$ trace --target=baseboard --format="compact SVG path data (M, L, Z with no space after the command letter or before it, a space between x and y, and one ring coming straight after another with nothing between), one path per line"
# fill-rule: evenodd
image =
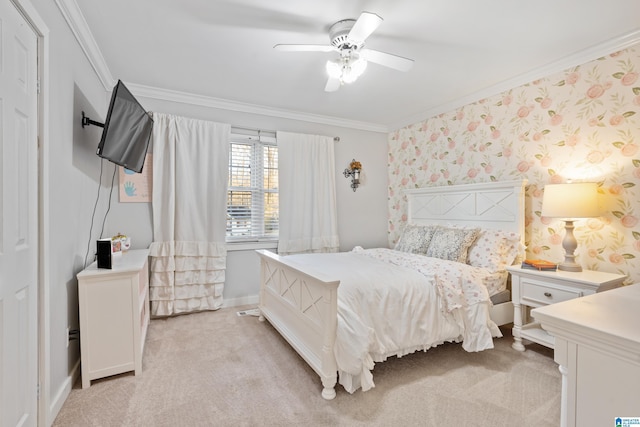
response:
M259 301L259 295L250 295L252 296L240 297L238 298L224 299L222 308L233 307L248 305L257 305Z
M52 425L70 393L74 384L80 376L80 360L78 359L73 368L70 375L62 384L57 393L52 397L48 413L46 425L48 426Z

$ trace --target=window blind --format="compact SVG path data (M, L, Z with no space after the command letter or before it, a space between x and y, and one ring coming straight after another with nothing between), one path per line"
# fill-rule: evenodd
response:
M227 203L227 241L256 241L277 239L279 217L278 210L278 153L275 132L237 128L232 127L230 140L229 175Z

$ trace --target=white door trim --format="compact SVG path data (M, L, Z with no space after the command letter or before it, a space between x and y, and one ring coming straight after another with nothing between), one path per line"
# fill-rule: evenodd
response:
M43 178L48 176L49 156L49 29L40 15L29 0L10 0L31 26L38 38L38 68L37 72L39 81L38 106L38 176L37 180L38 192L38 243L39 247L38 260L38 372L39 389L38 410L38 425L47 427L52 424L60 408L50 408L50 326L48 320L50 316L49 279L49 259L46 255L49 239L49 195L48 180Z

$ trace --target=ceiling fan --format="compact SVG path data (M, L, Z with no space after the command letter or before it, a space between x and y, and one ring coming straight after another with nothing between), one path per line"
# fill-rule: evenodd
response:
M274 49L285 51L297 51L338 52L341 56L336 60L328 60L326 66L329 77L324 90L330 92L337 91L342 84L354 82L365 70L368 62L376 63L400 71L407 71L412 67L414 60L364 47L365 41L378 27L382 23L383 19L375 13L367 12L362 12L357 20L351 19L340 20L331 26L329 31L330 45L296 44L275 44Z

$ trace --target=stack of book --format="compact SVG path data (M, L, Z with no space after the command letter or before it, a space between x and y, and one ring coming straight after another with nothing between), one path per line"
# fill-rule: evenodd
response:
M557 270L557 264L549 261L543 260L524 260L522 263L522 268L534 269L542 271L553 271Z

